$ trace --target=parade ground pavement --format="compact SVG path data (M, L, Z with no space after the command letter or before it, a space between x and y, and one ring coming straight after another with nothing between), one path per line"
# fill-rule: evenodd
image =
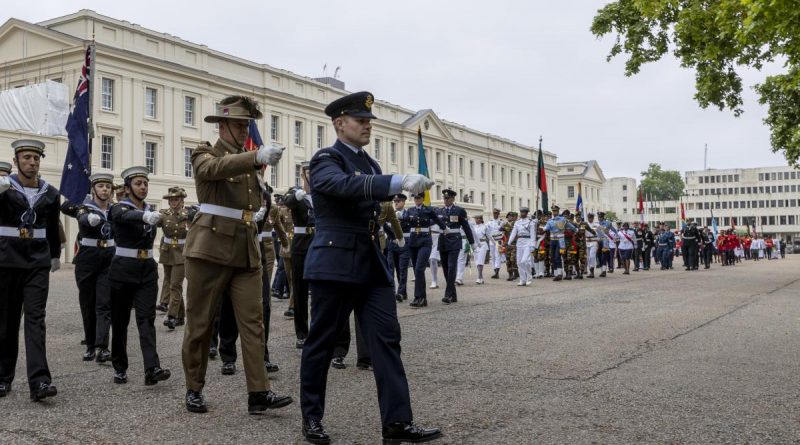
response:
M786 259L685 272L678 258L672 271L649 270L623 275L619 269L607 278L566 281L536 280L530 288L487 277L485 285L476 285L474 271L468 270L456 304L442 305L443 288L429 291L429 308L414 310L405 303L399 306L404 364L411 388L415 422L444 429L442 444L799 443L800 432L800 255L788 255ZM295 397L294 405L258 416L247 415L247 397L240 355L235 376L221 376L219 359L210 361L205 392L210 408L207 414L189 414L184 407L185 388L180 355L183 327L168 332L160 312L155 323L162 367L172 369L172 379L145 388L138 336L132 318L128 344L131 360L127 385L113 384L111 366L81 361L81 321L72 266L51 275L51 291L47 311L47 352L58 395L41 404L29 401L23 343L12 392L0 401L0 443L204 443L303 444L299 398L300 350L296 349L293 323L282 316L287 301L273 300L270 352L281 371L270 375L274 391ZM330 369L325 426L336 444L379 444L381 428L373 373L355 368L355 339L344 370Z

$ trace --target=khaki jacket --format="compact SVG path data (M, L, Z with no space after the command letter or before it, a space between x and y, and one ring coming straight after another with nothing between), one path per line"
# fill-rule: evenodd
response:
M291 212L291 210L284 206L279 208L277 221L280 221L282 228L284 229L285 243L284 242L284 238L279 238L281 245L279 256L283 258L291 258L291 243L294 233L294 227Z
M262 192L258 169L255 163L256 151L247 151L234 147L220 139L213 147L208 143L199 145L192 154L192 160L197 197L200 204L211 204L254 213L262 206ZM188 234L184 252L185 257L196 258L231 267L257 269L261 267L261 253L259 248L257 235L258 229L257 224L247 218L238 219L204 213L200 211L194 219Z
M162 228L163 236L160 247L159 263L166 265L177 265L184 264L184 245L178 244L178 240L185 240L188 231L189 221L189 211L185 208L175 211L170 208L160 211L162 218L158 225ZM165 242L164 238L168 238L173 239L171 243Z
M275 231L280 242L281 246L288 245L290 241L284 228L280 216L280 209L274 205L271 208L263 225L262 232L270 232ZM272 239L266 239L262 241L265 249L272 250L274 246Z
M403 239L403 233L401 225L397 217L392 203L388 201L381 203L381 213L379 216L378 223L380 227L383 227L384 223L389 223L395 236L395 239ZM382 250L386 248L386 235L381 231L380 238L380 245Z

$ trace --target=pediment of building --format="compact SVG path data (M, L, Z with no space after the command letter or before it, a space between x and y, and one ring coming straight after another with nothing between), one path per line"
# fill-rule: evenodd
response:
M453 136L439 117L430 109L420 110L411 117L402 123L402 127L410 130L416 133L418 127L422 130L423 138L430 137L447 140L452 140Z

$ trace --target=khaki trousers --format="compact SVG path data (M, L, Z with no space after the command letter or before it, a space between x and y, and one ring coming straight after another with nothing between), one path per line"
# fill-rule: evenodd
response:
M186 324L182 352L182 358L187 389L201 392L204 386L213 324L222 293L227 293L231 300L241 341L242 356L248 392L266 391L270 389L264 366L264 333L262 299L262 270L235 268L195 258L186 258L185 266L188 282L186 308Z
M161 300L164 301L164 294L167 294L166 304L168 305L168 311L167 315L176 318L185 318L185 310L183 298L183 283L185 276L185 268L184 264L178 264L176 265L162 265L164 269L164 275L161 294Z

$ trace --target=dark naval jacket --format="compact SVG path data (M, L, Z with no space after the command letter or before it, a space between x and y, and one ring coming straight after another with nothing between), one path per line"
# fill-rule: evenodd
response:
M293 226L295 228L302 227L306 227L306 233L294 233L291 243L292 254L305 255L314 237L313 232L315 225L315 213L313 204L308 201L309 194L306 198L298 201L293 191L286 194L284 198L284 205L291 210Z
M78 209L75 216L79 224L79 231L78 240L98 240L95 246L80 245L78 252L73 260L74 264L98 265L98 269L108 267L114 255L115 250L115 246L109 246L109 240L113 241L114 238L113 227L109 218L109 211L103 211L92 199L87 199ZM93 227L89 224L88 218L91 213L102 217L102 222L97 226ZM62 206L62 213L64 210L64 206Z
M382 175L380 165L361 149L357 154L339 140L333 146L318 151L310 162L311 193L315 211L316 233L307 253L303 277L309 281L322 280L361 284L374 284L390 286L393 282L384 256L381 252L378 235L380 208L380 201L389 201L392 175Z
M9 175L11 187L0 195L0 226L19 232L20 237L0 236L0 267L31 269L51 267L51 258L60 258L61 246L59 231L59 218L60 200L59 191L39 177L39 188L34 196L29 199L16 174ZM45 238L25 238L33 235L36 230L45 230Z
M407 209L400 221L403 226L403 230L407 231L405 223L410 231L410 236L408 242L408 247L432 247L432 237L430 231L431 226L438 225L443 231L446 226L440 219L432 207L422 205L418 208L415 206Z
M117 248L124 248L142 250L152 250L157 231L156 226L144 223L142 219L144 212L136 207L129 199L125 198L117 204L113 205L109 211L114 228L114 237ZM157 262L152 258L142 259L114 256L111 263L109 280L127 283L144 283L158 279ZM144 210L153 211L149 204L145 204Z
M472 230L469 224L466 210L456 205L452 205L450 208L444 207L435 209L441 222L450 233L442 233L439 237L438 250L445 251L462 250L462 236L459 229L462 229L465 234L470 245L475 243Z

